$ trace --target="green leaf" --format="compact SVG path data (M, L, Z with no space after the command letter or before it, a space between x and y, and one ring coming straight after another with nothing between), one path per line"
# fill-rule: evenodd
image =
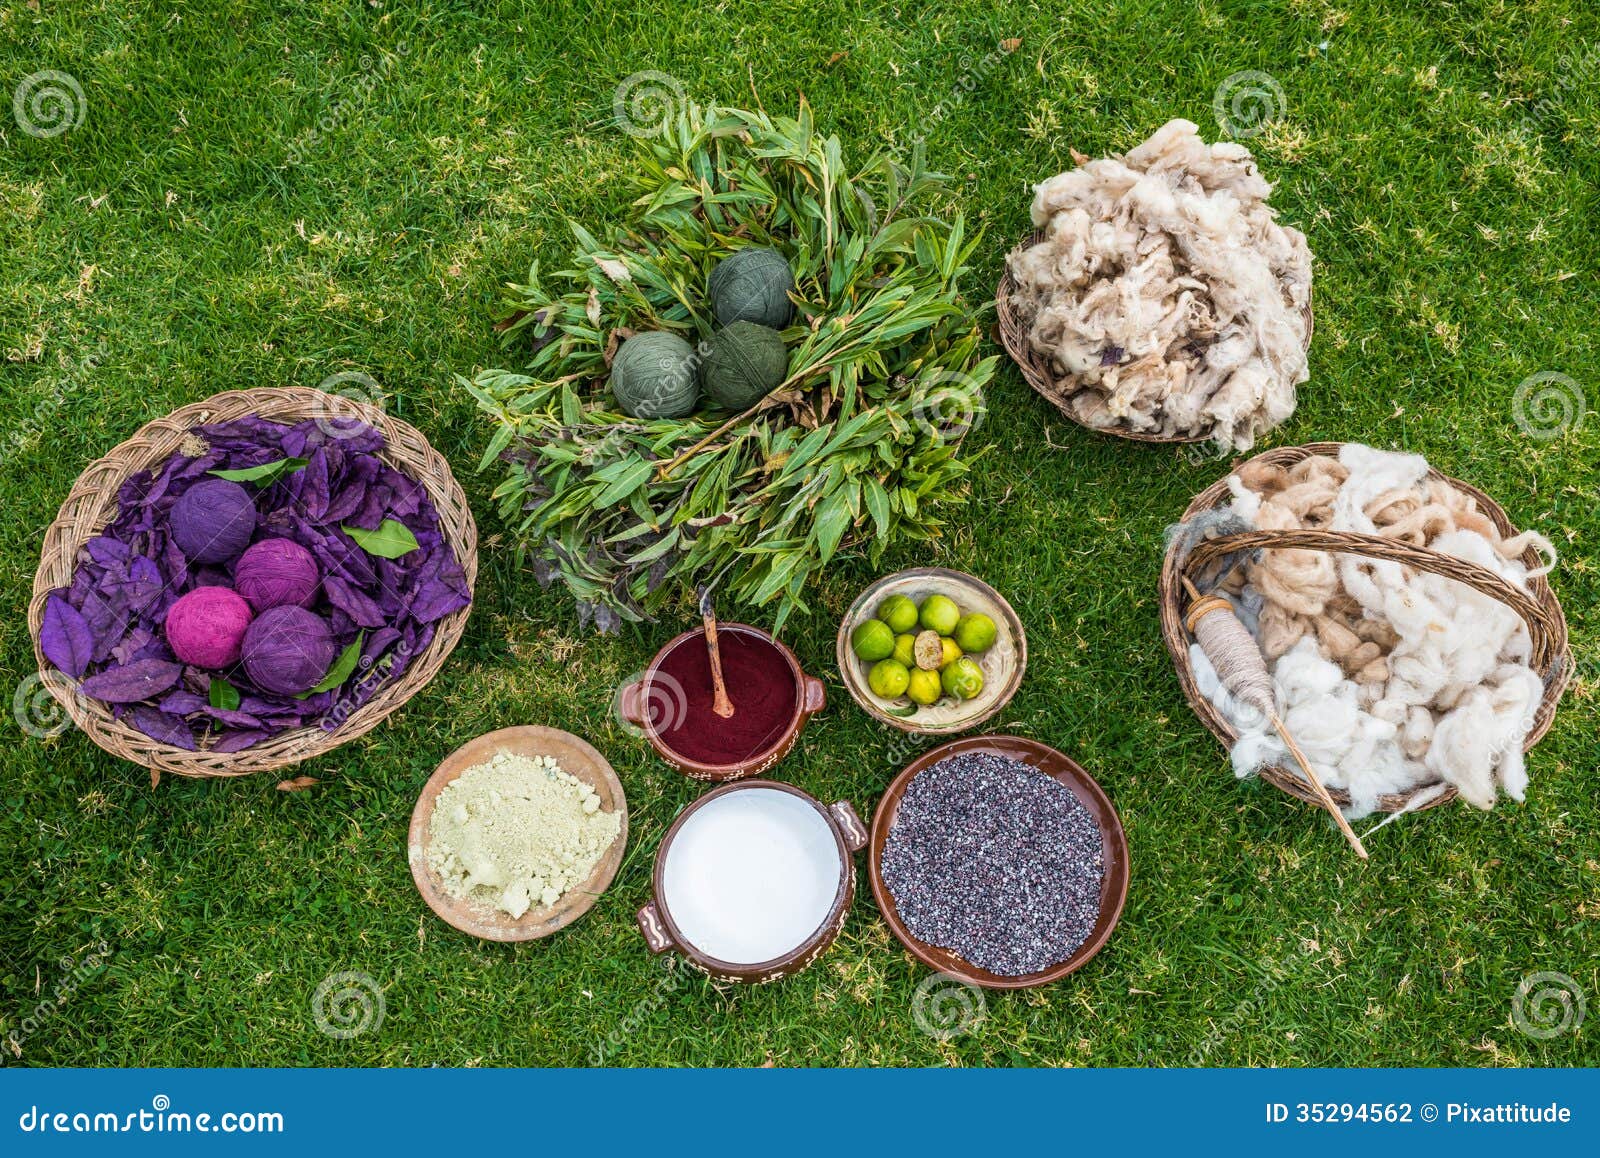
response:
M289 457L251 467L228 470L210 470L208 474L231 481L240 482L254 482L264 486L269 485L277 480L306 466L309 460L301 457Z
M390 559L397 559L418 548L419 544L414 534L402 523L393 519L385 519L374 531L341 523L341 529L351 537L369 555Z
M209 682L208 695L210 706L217 709L231 711L239 709L241 696L238 690L225 679L218 677L212 677Z
M311 695L331 690L343 684L355 669L359 661L365 635L364 629L352 643L345 648L330 667L322 680L315 686L296 698L305 699Z

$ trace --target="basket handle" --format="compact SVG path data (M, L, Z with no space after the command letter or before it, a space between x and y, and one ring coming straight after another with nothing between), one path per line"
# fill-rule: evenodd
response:
M1564 653L1556 653L1551 643L1562 635L1552 626L1550 612L1533 597L1488 568L1457 557L1382 536L1354 532L1302 529L1298 530L1260 530L1221 535L1196 544L1189 553L1184 570L1201 565L1220 555L1243 550L1270 549L1317 550L1397 562L1433 574L1460 582L1504 604L1517 613L1529 629L1535 668L1549 674L1558 662L1565 664Z

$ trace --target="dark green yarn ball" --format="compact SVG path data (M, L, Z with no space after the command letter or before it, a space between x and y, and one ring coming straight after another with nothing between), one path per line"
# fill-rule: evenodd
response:
M793 275L786 260L775 250L759 247L750 247L737 251L721 261L713 270L708 283L708 291L717 321L724 326L730 326L736 322L747 321L777 329L787 327L793 315L793 305L787 295L795 286Z
M612 363L610 383L620 409L630 416L644 419L684 417L693 412L698 401L694 351L684 339L665 331L652 331L636 335L622 343Z
M787 372L788 356L781 335L774 329L748 321L738 321L714 334L710 340L702 371L702 380L705 393L714 404L727 410L744 411L782 383Z

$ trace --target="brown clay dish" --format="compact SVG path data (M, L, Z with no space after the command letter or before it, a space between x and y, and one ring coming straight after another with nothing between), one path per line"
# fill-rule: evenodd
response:
M989 585L971 575L944 568L918 568L901 571L879 579L860 593L842 619L836 641L836 658L844 685L858 705L875 719L906 732L927 735L951 735L973 728L997 715L1015 695L1027 666L1027 644L1022 622L1010 604ZM971 701L955 701L946 697L907 716L896 716L887 709L887 702L873 693L868 683L869 665L857 657L850 644L855 627L873 615L882 599L899 593L919 603L932 594L946 594L965 612L980 612L991 616L998 629L996 643L985 652L971 656L984 673L984 690Z
M686 646L706 648L704 626L680 634L660 649L642 677L623 686L618 695L618 711L626 722L639 729L662 760L690 778L718 782L732 781L761 774L774 766L790 752L809 719L826 705L826 689L822 681L806 674L792 651L764 630L745 624L725 622L717 624L719 639L742 634L762 642L780 653L795 679L795 715L771 746L735 764L706 764L674 752L663 736L669 721L676 720L686 708L682 691L657 678L664 659L675 649Z
M1130 874L1129 850L1119 815L1101 787L1079 764L1060 752L1033 739L1010 735L992 735L955 740L935 747L912 762L888 786L874 814L869 845L868 871L873 894L888 926L912 955L933 969L980 987L1000 990L1030 988L1055 982L1080 968L1101 950L1118 923L1126 900ZM974 966L949 950L920 941L904 926L882 874L882 859L885 843L908 784L921 771L953 755L980 752L1018 761L1043 772L1067 787L1094 817L1101 832L1104 870L1100 914L1088 938L1069 958L1045 970L1019 976L1002 976Z
M628 811L622 785L607 760L585 740L564 731L544 726L519 726L492 731L466 743L448 755L425 784L413 811L408 837L408 857L414 882L426 903L445 922L462 931L484 939L503 942L527 941L545 937L567 926L587 912L612 881L622 860L628 837ZM450 895L427 859L431 819L440 791L458 776L502 751L531 756L553 756L570 775L590 785L600 798L602 810L620 812L621 822L617 837L584 883L565 892L553 906L532 908L515 920L507 913L467 903Z
M777 781L758 779L723 785L702 795L678 815L658 846L652 880L653 898L635 914L637 923L652 954L676 950L692 965L715 980L744 983L764 983L790 976L805 968L833 943L843 926L855 893L855 870L852 855L867 845L867 830L848 801L839 801L826 806L796 787ZM721 795L754 789L769 789L791 794L814 807L827 823L834 836L839 857L840 877L838 889L826 920L806 942L779 958L756 964L729 963L704 954L687 941L675 923L663 897L663 873L673 840L693 813Z

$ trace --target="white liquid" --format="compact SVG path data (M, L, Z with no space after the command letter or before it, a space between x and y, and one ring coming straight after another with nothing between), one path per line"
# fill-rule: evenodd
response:
M670 845L662 876L662 899L680 933L700 952L724 962L744 965L761 963L783 956L806 942L826 921L842 881L840 857L833 832L814 806L792 794L774 789L755 788L728 793L699 808L684 823Z

